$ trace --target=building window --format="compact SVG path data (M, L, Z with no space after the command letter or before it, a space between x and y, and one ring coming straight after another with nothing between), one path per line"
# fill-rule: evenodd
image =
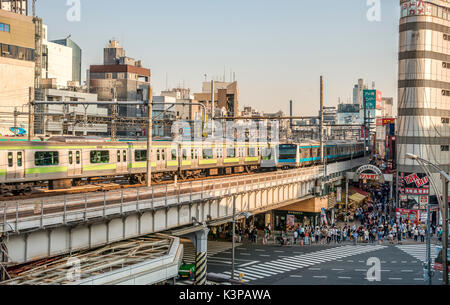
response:
M448 40L448 35L447 34L443 34L443 38L444 40Z
M442 152L446 152L450 151L450 145L441 145L441 150Z
M8 24L0 23L0 30L1 32L5 32L10 33L10 25Z
M58 165L59 163L59 156L58 152L36 152L35 155L35 165L38 166L51 166Z
M450 96L450 91L448 90L442 90L442 95L445 96Z
M23 162L22 153L23 152L18 152L17 155L17 165L18 167L22 167Z
M446 118L445 117L441 118L442 125L443 124L449 124L450 122L450 118Z

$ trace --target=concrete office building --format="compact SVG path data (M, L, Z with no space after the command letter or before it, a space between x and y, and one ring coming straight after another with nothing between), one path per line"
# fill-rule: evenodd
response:
M59 88L66 88L68 85L68 83L73 81L73 75L72 71L73 65L73 53L71 48L63 45L48 41L48 29L46 25L43 25L43 37L42 41L43 49L42 74L42 79L56 79L56 83Z
M214 98L215 116L222 116L233 117L239 115L239 91L237 81L233 82L226 82L214 81ZM202 91L201 93L194 93L195 100L196 100L203 104L207 107L208 115L210 115L211 107L211 82L203 82Z
M97 94L100 101L110 101L114 100L123 101L147 101L150 87L150 69L142 67L142 62L125 56L125 50L120 46L118 41L111 40L104 50L104 60L103 65L91 65L89 72L89 89L91 93ZM146 116L142 107L134 106L121 106L118 113L119 117L127 117L129 118ZM134 136L141 126L118 125L117 135L124 136ZM111 114L111 108L109 113Z
M34 87L35 66L34 49L35 51L35 26L33 22L33 18L25 15L23 8L17 13L10 10L12 1L1 1L0 20L0 110L1 114L0 121L0 135L11 134L10 129L14 124L12 115L15 109L21 112L27 112L30 97L29 93L30 89ZM27 116L19 116L17 122L17 127L27 128L28 121Z
M419 165L415 162L406 158L405 153L412 153L439 165L448 172L450 171L450 41L450 3L446 1L435 0L431 1L401 0L401 15L399 33L398 125L397 149L398 169L400 176L406 176L412 173L424 173ZM423 188L429 188L429 184L419 188L413 183L408 185L400 179L401 200L411 193L424 193Z
M72 52L72 65L71 69L72 73L72 77L71 78L73 82L77 82L79 84L77 85L82 85L81 80L81 76L82 54L82 50L74 41L70 39L70 37L64 38L66 39L53 40L50 42L57 44L70 48Z

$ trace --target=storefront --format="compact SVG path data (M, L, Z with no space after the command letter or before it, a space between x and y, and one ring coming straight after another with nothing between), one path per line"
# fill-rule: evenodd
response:
M420 217L419 210L405 209L396 208L396 215L399 220L400 218L402 222L407 221L408 221L413 224L418 224L420 220L419 215Z
M274 229L278 231L284 230L291 231L295 228L301 225L304 226L315 226L320 224L320 213L304 212L293 211L281 210L275 210L274 213Z

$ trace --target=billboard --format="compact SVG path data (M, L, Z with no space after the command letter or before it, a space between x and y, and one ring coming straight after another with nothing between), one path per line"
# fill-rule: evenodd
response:
M377 109L381 109L382 107L382 94L380 91L376 90L363 90L363 101L366 105L366 109L370 110Z

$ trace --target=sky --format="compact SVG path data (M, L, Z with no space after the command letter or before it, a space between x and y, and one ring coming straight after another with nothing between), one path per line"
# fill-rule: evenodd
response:
M364 78L371 88L373 80L385 97L397 97L399 1L381 0L380 21L370 22L366 15L371 6L367 5L367 0L226 0L139 0L129 1L107 0L81 0L80 21L68 21L67 12L72 7L66 4L76 0L37 0L36 11L48 27L49 40L65 38L69 35L83 50L83 79L89 66L103 63L103 49L111 39L116 39L125 49L127 56L142 60L143 66L151 69L154 95L165 89L181 86L189 87L194 92L200 92L206 73L208 81L212 78L229 81L231 71L235 73L240 88L240 107L251 106L264 112L289 111L289 100L294 100L294 115L317 115L319 107L319 77L323 74L325 83L325 106L336 106L340 97L341 102L351 101L352 89L358 78Z

